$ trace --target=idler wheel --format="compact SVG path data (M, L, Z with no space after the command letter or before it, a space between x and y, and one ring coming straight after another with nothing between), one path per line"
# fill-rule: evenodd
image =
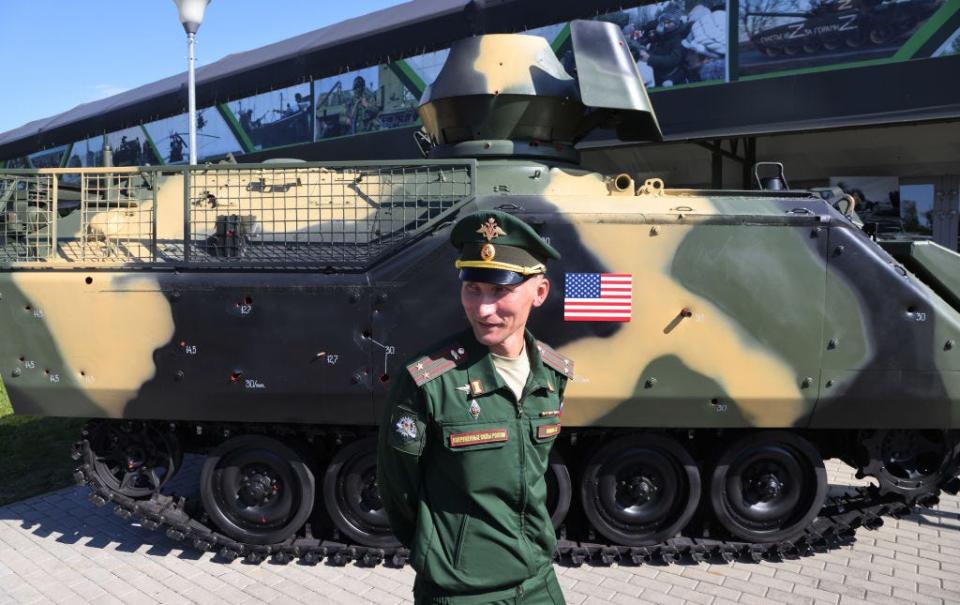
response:
M828 490L827 476L821 455L808 441L793 433L782 431L765 431L748 435L729 446L720 457L712 472L710 486L710 504L716 520L734 537L750 542L768 543L794 539L800 535L820 511Z
M89 424L86 430L89 447L86 460L100 484L112 491L133 498L146 498L156 492L172 478L182 464L182 451L176 438L172 433L161 430L153 424L137 421L131 422L97 421Z
M282 542L293 536L307 520L312 510L315 496L315 480L311 469L296 452L277 440L260 435L245 435L232 438L219 445L207 458L201 474L201 496L205 510L216 526L225 534L238 541L261 545Z
M957 470L957 457L960 446L955 438L945 431L937 430L883 429L860 432L860 442L864 448L867 462L858 468L858 476L872 476L878 479L880 493L893 493L912 498L936 492L941 482L949 478Z
M690 521L698 505L701 489L699 469L690 454L673 438L656 434L640 434L621 437L605 445L587 461L581 481L581 498L585 513L595 529L610 541L627 546L640 546L658 543L674 536Z
M570 474L560 453L554 447L551 451L547 470L545 474L545 479L547 486L547 507L554 529L558 529L566 517L572 500L572 484Z
M327 468L323 484L323 497L327 512L336 527L353 541L367 546L380 547L390 547L399 545L392 532L386 512L381 501L376 481L377 464L376 459L377 442L375 436L355 441L338 451Z

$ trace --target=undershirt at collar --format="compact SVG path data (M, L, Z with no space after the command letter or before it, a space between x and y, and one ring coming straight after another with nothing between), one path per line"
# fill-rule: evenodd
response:
M517 400L519 401L530 373L530 360L525 347L516 358L507 357L495 354L491 352L492 361L496 370L516 396Z

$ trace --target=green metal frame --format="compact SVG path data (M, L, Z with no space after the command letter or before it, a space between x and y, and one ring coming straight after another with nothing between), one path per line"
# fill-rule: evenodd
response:
M161 163L163 162L163 157L148 131L146 130L145 125L141 124L140 127L153 153L155 158Z
M387 67L397 76L407 89L419 99L425 90L427 85L411 66L405 60L401 59L400 60L387 64Z
M65 148L64 154L63 155L59 166L62 168L66 167L73 149L74 143L68 143Z
M217 110L227 123L228 127L234 135L236 139L240 144L244 154L256 151L255 146L247 134L240 125L238 120L229 107L227 103L221 103L216 105Z

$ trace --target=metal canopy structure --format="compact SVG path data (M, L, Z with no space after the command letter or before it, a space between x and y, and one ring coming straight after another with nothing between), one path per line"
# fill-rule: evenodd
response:
M454 40L484 33L508 33L584 16L585 8L577 3L558 3L545 0L423 0L409 2L351 19L250 51L232 54L197 70L197 104L207 106L352 69L448 47ZM107 132L184 112L187 104L186 73L181 73L102 100L83 104L58 115L31 122L19 128L0 134L0 157L13 157L48 147L68 143L94 133ZM620 8L622 1L592 1L588 10L598 14Z
M729 74L730 81L652 90L651 99L666 141L712 141L786 133L960 119L960 78L960 55L931 58L917 58L853 66L756 75ZM650 4L650 0L592 0L588 3L558 3L545 0L415 0L339 23L256 49L227 56L198 70L197 104L204 108L287 87L447 48L454 41L477 34L521 31L619 10L623 6ZM180 74L25 125L0 135L0 159L14 158L185 113L187 105L186 74ZM415 126L402 126L352 137L306 142L284 152L289 157L317 160L369 158L371 148L381 156L398 159L420 157L410 135ZM245 150L245 161L259 161L276 155L267 147ZM603 135L586 140L583 148L607 147L617 144ZM960 9L938 26L946 32L960 27ZM941 42L940 38L927 36L926 46ZM730 0L729 11L739 4L738 0ZM737 45L731 44L729 50L736 56ZM740 159L750 161L749 152Z

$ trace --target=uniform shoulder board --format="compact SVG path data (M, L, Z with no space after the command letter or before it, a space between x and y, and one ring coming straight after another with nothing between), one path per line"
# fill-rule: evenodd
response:
M541 356L543 363L559 372L563 374L568 378L573 378L574 374L574 362L568 358L560 354L548 345L538 340L536 344Z
M434 379L452 369L466 360L466 349L457 343L453 343L431 354L418 359L406 367L418 387Z

